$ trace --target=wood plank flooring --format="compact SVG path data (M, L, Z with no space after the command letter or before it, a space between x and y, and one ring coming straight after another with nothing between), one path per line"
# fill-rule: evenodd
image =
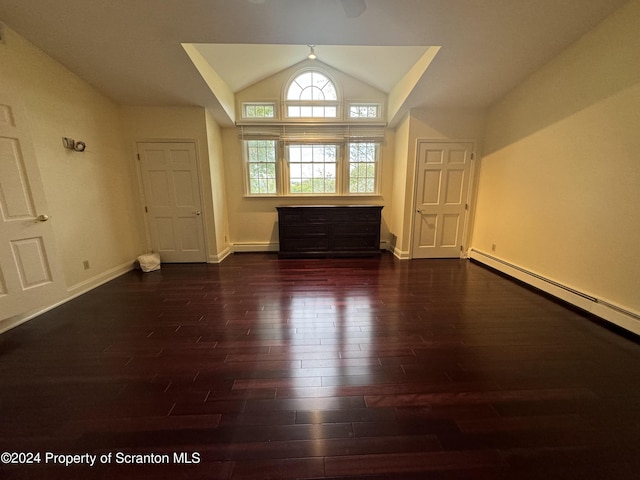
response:
M279 260L272 254L235 254L219 265L163 265L161 271L145 274L135 270L0 336L0 452L40 453L40 464L0 464L0 478L7 479L360 479L628 479L640 477L640 345L635 337L625 336L482 267L463 260L398 261L388 254L371 259ZM96 465L53 463L53 454L96 455Z

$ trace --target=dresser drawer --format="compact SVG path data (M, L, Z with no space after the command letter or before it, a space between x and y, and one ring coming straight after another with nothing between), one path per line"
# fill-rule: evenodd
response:
M282 206L278 208L279 255L284 258L303 257L351 256L380 255L380 231L382 206Z
M286 224L281 226L280 233L283 238L300 238L309 237L328 236L330 232L330 224L306 224L302 223L300 224Z
M349 223L345 224L333 224L333 236L341 236L346 235L350 236L359 235L370 235L374 234L379 233L380 226L379 223Z

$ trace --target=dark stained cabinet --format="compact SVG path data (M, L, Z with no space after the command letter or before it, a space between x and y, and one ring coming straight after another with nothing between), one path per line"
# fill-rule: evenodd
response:
M369 256L380 254L380 237L381 215L382 206L349 205L351 206L277 206L279 226L279 257L284 258L306 257Z

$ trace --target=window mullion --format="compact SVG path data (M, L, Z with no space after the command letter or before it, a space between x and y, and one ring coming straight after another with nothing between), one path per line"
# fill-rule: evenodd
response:
M281 184L283 195L288 196L291 194L290 189L290 177L289 158L289 154L287 145L283 142L279 142L278 144L281 150L280 155L280 161L282 176Z
M338 160L340 163L338 170L341 174L339 180L339 188L340 186L339 194L344 195L348 193L349 166L348 155L348 150L345 143L343 143L338 146Z

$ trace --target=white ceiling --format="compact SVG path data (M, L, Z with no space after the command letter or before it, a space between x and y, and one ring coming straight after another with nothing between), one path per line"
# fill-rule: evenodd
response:
M306 59L310 49L308 45L214 44L196 44L197 50L218 73L234 93ZM319 45L313 47L318 60L331 66L387 93L392 89L427 50L427 46L363 46L341 45Z
M443 46L406 101L403 108L426 107L469 108L487 107L628 0L366 0L366 11L355 19L346 16L341 0L63 0L0 0L0 20L119 103L128 105L201 106L210 108L221 125L230 125L228 116L181 46L184 42L194 44L233 92L302 60L308 51L307 44L314 44L320 60L387 92L392 88L428 46Z

